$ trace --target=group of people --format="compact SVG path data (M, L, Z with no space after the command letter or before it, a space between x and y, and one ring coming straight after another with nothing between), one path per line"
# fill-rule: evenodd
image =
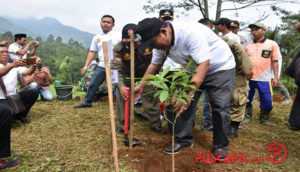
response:
M13 119L19 120L23 123L31 123L30 119L27 115L34 104L37 100L40 93L42 99L48 101L53 99L49 86L53 79L48 68L42 66L40 58L36 56L34 56L39 45L34 40L26 44L27 39L25 34L14 34L15 42L6 47L10 41L9 37L0 43L0 132L0 158L11 156L10 144L11 124ZM25 107L25 110L17 113L11 106L6 97L12 95L16 94L18 92ZM0 170L13 167L20 165L20 160L10 160L0 159L0 166ZM18 91L18 81L20 89ZM26 60L30 58L30 62ZM33 47L30 52L30 47Z
M273 107L272 102L272 88L277 87L280 82L281 54L277 42L265 38L266 27L262 22L256 22L249 25L253 39L249 42L243 37L238 35L239 22L223 18L215 22L205 18L195 22L173 21L174 17L173 11L169 9L161 10L158 18L147 18L136 24L131 23L124 26L121 34L112 30L116 20L110 15L104 15L100 20L101 32L93 38L85 64L81 71L82 75L86 72L96 53L98 53L99 62L95 69L89 84L85 98L83 103L74 107L75 109L92 107L92 99L99 87L106 79L104 56L102 42L106 41L110 43L109 49L110 61L111 75L114 81L113 85L117 91L116 110L119 123L118 132L124 131L124 103L129 97L127 89L135 89L135 99L142 98L144 113L148 120L151 129L158 133L166 133L160 117L161 111L158 100L153 97L155 88L146 84L148 74L156 74L166 67L170 67L170 75L175 71L186 66L192 60L195 64L193 69L195 73L190 80L197 90L191 89L187 93L192 100L182 97L187 103L174 100L173 109L179 113L175 126L175 141L174 150L177 154L185 147L193 146L194 138L193 133L198 103L202 93L206 94L205 106L211 106L211 118L209 108L205 108L206 118L210 118L210 123L213 134L213 153L221 161L225 159L228 149L229 141L228 137L234 138L238 136L237 132L241 122L247 123L251 121L253 116L252 103L255 91L258 90L260 101L260 123L269 126L275 126L268 120ZM49 69L42 68L42 74L36 74L40 62L37 58L37 63L28 68L22 66L26 65L23 55L33 56L38 45L30 42L25 46L26 36L22 44L16 42L13 48L7 50L5 42L0 48L0 75L3 79L8 94L16 93L17 74L27 75L24 82L31 87L20 93L24 94L23 102L28 102L28 111L21 115L27 114L30 108L36 100L38 95L38 88L47 88L52 80ZM12 116L20 116L20 114L15 115L5 99L3 87L0 91L0 127L1 133L0 158L10 155L10 127ZM134 32L135 70L135 78L142 78L138 86L130 88L130 40L129 33ZM299 101L300 94L298 90L289 121L292 126L299 129ZM288 69L288 75L294 78L299 86L299 53ZM17 160L0 160L0 169L15 166L21 162ZM171 154L173 149L171 144L162 149L164 153ZM44 78L43 83L31 84L37 78ZM46 99L53 99L41 91L42 97ZM219 35L212 30L214 25L220 33ZM30 92L30 101L26 101L28 96L25 91ZM33 50L28 52L30 45L34 46ZM296 28L300 30L299 23ZM17 41L19 35L15 35ZM8 63L10 58L12 62Z
M193 145L193 130L198 101L203 91L208 95L207 104L211 107L212 115L211 122L213 133L213 144L214 154L222 159L226 156L229 142L228 137L238 137L237 131L242 122L247 123L251 121L253 116L252 103L255 90L258 90L260 101L260 123L269 126L275 126L269 119L272 108L272 88L277 87L280 81L280 71L282 58L278 44L274 41L267 39L265 35L267 28L262 22L256 22L248 26L254 39L249 42L244 37L237 34L239 29L239 22L224 18L214 22L204 18L196 22L185 22L173 21L174 17L172 9L161 10L158 18L147 18L136 24L131 23L124 26L121 35L116 37L117 33L112 31L114 24L114 17L106 15L101 18L101 26L103 33L99 34L93 38L89 54L82 72L84 72L97 51L100 62L98 67L102 72L101 77L93 75L87 94L83 103L73 108L86 108L92 106L90 98L95 92L92 87L99 87L105 78L105 72L103 60L102 43L110 37L115 47L110 49L114 54L110 68L118 70L117 95L116 108L119 125L117 131L122 132L124 128L124 102L129 96L125 89L130 88L130 60L129 31L132 30L134 34L135 58L135 78L143 78L138 86L134 88L136 99L142 97L145 115L149 119L150 128L159 133L167 133L161 125L159 103L151 93L155 88L144 83L148 74L157 74L160 70L170 66L171 72L183 67L191 60L197 63L196 72L190 81L200 91L190 90L187 94L193 97L193 101L187 100L187 105L179 102L174 102L174 109L180 113L175 126L175 153L180 152L184 147ZM172 153L171 144L163 149L165 153ZM217 35L212 29L214 25L221 34ZM291 101L288 93L287 99Z

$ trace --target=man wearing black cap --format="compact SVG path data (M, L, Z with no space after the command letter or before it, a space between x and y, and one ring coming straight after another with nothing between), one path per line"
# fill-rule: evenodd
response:
M124 111L125 101L128 97L126 89L130 88L130 43L130 38L128 34L128 30L135 30L135 24L128 24L123 27L122 33L122 41L115 46L114 51L114 63L116 67L117 65L118 71L118 86L117 105L116 109L118 119L120 123L120 126L118 130L121 130L122 125L124 122ZM149 120L151 129L159 133L163 133L167 132L162 128L162 122L160 119L160 109L158 99L154 99L153 94L151 94L155 91L153 86L146 86L144 94L141 96L143 103L144 112L148 119ZM140 51L135 50L135 77L139 78L143 77L144 73L151 62L152 55L152 51L147 47L143 52L138 52ZM135 37L135 47L137 47L141 44L140 40L140 36L136 34Z
M137 32L142 36L142 43L139 47L140 50L151 45L154 48L152 61L147 70L144 76L149 74L153 74L160 69L167 54L176 62L184 66L192 60L197 64L196 68L196 72L190 81L197 89L206 90L211 100L213 120L214 125L213 132L213 147L215 156L222 160L226 157L229 141L226 136L226 132L230 122L229 112L230 110L230 101L235 79L235 62L233 54L227 44L209 28L196 22L173 22L167 24L155 18L147 18L138 23L137 28ZM192 146L193 142L193 129L198 100L202 91L194 92L192 89L188 94L195 99L192 101L188 100L186 105L179 102L174 102L174 108L180 115L177 119L175 126L175 153L180 152L185 146ZM143 91L144 81L148 80L144 77L140 85L135 88L136 99ZM172 144L164 148L164 152L168 154L172 154Z
M27 34L19 33L14 35L15 39L15 43L11 44L8 49L10 57L11 60L13 61L17 59L26 59L28 54L28 56L31 56L35 55L37 48L40 45L35 42L37 41L31 41L25 46L27 40L26 35ZM29 50L30 46L31 46L34 45L33 49L30 52Z
M247 45L248 41L246 38L238 34L239 28L240 30L240 25L238 21L234 20L233 19L230 23L230 25L232 33L233 33L239 36L240 38L240 43L245 47Z
M240 39L239 36L231 32L230 28L231 28L230 24L231 22L232 21L226 18L220 18L220 20L216 22L212 23L215 25L216 25L218 31L222 33L222 35L228 38L233 40L238 43L240 43Z

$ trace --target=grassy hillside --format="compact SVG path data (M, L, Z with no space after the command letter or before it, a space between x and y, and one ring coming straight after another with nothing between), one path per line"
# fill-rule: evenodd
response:
M17 122L13 124L12 135L12 148L14 157L18 156L24 163L14 171L113 171L111 149L109 107L107 102L94 103L93 108L81 109L73 109L73 106L82 103L78 101L71 101L63 102L55 100L51 102L44 102L40 101L36 103L29 114L32 122L26 125ZM260 125L258 119L258 102L254 102L254 122L244 125L244 129L239 131L239 137L236 139L231 139L231 143L229 149L229 153L248 154L247 159L254 157L258 157L263 158L263 162L249 163L238 163L240 162L222 164L218 163L195 163L195 153L210 153L212 144L212 133L207 131L203 131L197 124L194 130L195 140L193 148L186 148L179 154L175 156L177 171L296 171L300 169L300 132L289 130L286 122L288 118L291 104L285 105L278 103L274 103L274 108L271 118L277 125L276 127L268 127ZM171 156L163 153L162 148L170 143L171 138L168 134L163 135L154 133L150 128L147 122L136 119L135 126L135 137L143 141L142 145L134 148L131 152L122 144L123 134L117 134L120 165L121 171L171 171ZM282 163L278 164L274 164L267 160L266 155L267 146L274 142L278 142L284 145L287 150L287 159ZM200 122L202 118L202 110L200 105L197 117L196 124ZM79 96L81 93L74 93ZM166 129L166 124L164 121L164 126Z

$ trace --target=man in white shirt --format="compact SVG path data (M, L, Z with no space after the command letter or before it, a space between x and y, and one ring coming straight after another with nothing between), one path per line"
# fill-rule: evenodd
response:
M112 42L113 47L119 42L121 41L121 33L118 33L111 30L114 26L115 21L113 17L109 15L104 15L101 19L100 25L101 25L102 32L94 37L91 43L90 50L87 57L85 64L81 71L81 74L84 75L84 74L88 68L89 65L93 59L97 51L98 53L99 63L95 70L90 82L85 98L84 103L74 107L75 108L85 108L92 107L92 99L99 87L105 80L106 76L105 65L103 50L102 43L104 41ZM111 45L108 49L111 58L112 58L113 50L113 48ZM112 71L113 79L117 78L115 71ZM112 60L112 59L109 59L109 61Z
M230 108L230 101L235 80L235 62L234 57L228 45L223 40L207 27L202 24L195 22L173 22L167 24L155 18L147 18L138 23L136 32L140 34L142 38L142 43L139 48L141 50L150 45L154 48L153 53L152 61L147 70L142 80L140 85L135 88L135 94L137 99L143 91L144 83L148 74L153 74L160 69L165 59L165 51L169 52L169 57L176 62L184 66L191 60L197 63L196 72L190 81L197 89L206 90L211 100L213 120L214 125L213 132L213 147L215 156L222 160L226 157L229 141L226 135L227 129L230 123L230 118L229 114ZM192 89L188 94L195 99L193 101L187 100L187 105L176 102L174 105L174 110L181 114L176 120L175 131L175 153L180 152L182 148L193 145L193 129L198 100L202 91L195 92ZM172 144L164 148L164 152L168 154L172 154Z
M217 30L222 33L222 36L224 36L235 41L235 42L240 43L240 37L237 35L231 32L230 27L231 29L230 23L231 25L231 20L230 20L226 18L220 18L220 20L216 22L213 22L214 25L216 25Z
M4 81L0 85L0 136L0 170L12 168L16 167L20 165L20 160L7 160L1 159L11 155L10 144L11 126L11 122L14 117L22 117L21 120L23 123L22 118L29 120L27 117L27 114L32 106L36 101L38 97L37 89L27 89L19 93L20 94L27 111L16 114L11 107L5 97L5 89L7 95L12 95L16 93L17 87L17 75L20 74L26 75L31 74L35 71L35 66L29 67L31 68L21 67L26 65L25 60L19 59L16 60L12 63L8 63L9 58L8 51L6 47L0 44L0 74L1 82ZM3 90L2 84L6 87ZM23 122L29 122L25 121Z
M11 44L8 49L10 57L11 60L13 61L17 59L25 59L28 57L26 56L31 56L35 55L37 48L40 45L35 41L31 41L26 45L25 45L27 40L26 35L27 34L20 33L14 35L15 39L15 43ZM32 46L33 44L33 48L30 52L29 50L30 46Z

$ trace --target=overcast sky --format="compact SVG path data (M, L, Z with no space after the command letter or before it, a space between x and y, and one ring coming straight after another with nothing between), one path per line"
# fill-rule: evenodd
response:
M148 14L142 9L147 0L0 0L1 7L0 16L4 17L6 16L19 18L32 17L40 18L47 17L51 17L55 18L65 25L73 26L83 31L86 31L92 33L98 33L100 29L99 25L99 21L102 15L106 14L110 14L115 17L116 21L115 30L120 31L125 24L130 23L136 23L146 17L158 17L157 13ZM239 14L237 18L234 12L229 12L223 13L221 17L227 17L231 19L240 20L255 21L259 15L264 13L271 14L271 9L267 6L256 8L250 8L246 10L238 11ZM197 10L192 10L188 16L181 16L175 19L180 20L192 20L196 21L202 18L201 13ZM279 19L273 16L264 21L267 26L274 26L279 24ZM300 5L280 5L289 10L295 11L300 9ZM227 4L231 6L234 4ZM294 0L299 2L300 0ZM174 11L178 13L180 11ZM215 15L215 12L211 13ZM214 16L211 17L213 20Z

